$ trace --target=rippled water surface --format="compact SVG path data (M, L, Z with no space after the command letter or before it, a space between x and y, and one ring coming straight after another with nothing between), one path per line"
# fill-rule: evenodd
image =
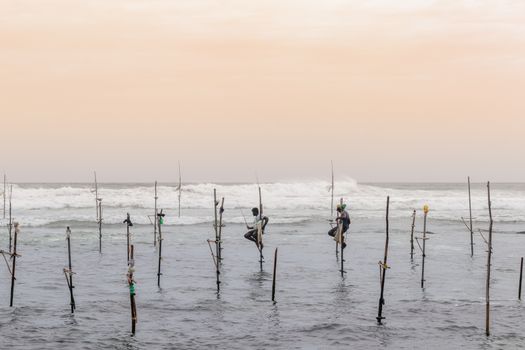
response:
M103 253L98 252L97 228L94 222L57 222L23 227L19 239L14 308L9 308L9 275L4 262L0 266L0 348L27 349L186 349L209 348L232 349L307 349L344 348L439 349L450 348L481 349L520 348L525 340L525 316L522 304L517 300L520 257L524 255L525 241L525 223L519 220L500 220L495 224L492 285L491 336L485 337L485 294L486 248L479 234L475 238L475 256L470 258L469 235L460 220L429 217L430 238L427 242L426 288L420 289L421 253L417 249L413 262L410 258L410 213L395 212L391 221L391 236L385 292L384 325L376 325L379 290L379 262L383 257L385 230L384 204L371 216L354 214L345 254L347 274L341 278L334 242L325 234L330 225L322 219L275 223L270 221L265 239L265 262L261 272L256 246L243 238L244 224L229 222L224 229L224 243L221 293L217 296L214 269L206 239L214 237L210 222L164 226L162 289L157 288L156 275L158 252L154 246L152 227L142 223L133 227L136 261L138 323L136 336L130 336L129 292L126 283L126 245L124 224L104 225ZM65 223L72 225L74 285L77 309L74 315L69 314L69 293L62 270L67 264L65 233ZM271 303L273 251L279 246L276 304ZM0 246L7 247L7 232L0 230ZM121 207L121 219L129 210L134 220L134 208ZM53 211L65 208L42 210L41 216L52 216ZM421 231L422 221L419 215L416 230ZM485 229L487 224L481 219L477 227ZM268 209L269 220L277 209ZM464 209L457 212L458 219L466 213ZM204 212L206 208L189 209ZM377 191L389 191L378 186Z

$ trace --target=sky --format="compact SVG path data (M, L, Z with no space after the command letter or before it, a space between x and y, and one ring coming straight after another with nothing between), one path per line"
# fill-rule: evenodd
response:
M387 0L226 0L222 1L200 0L0 0L0 168L14 182L90 182L95 169L101 182L177 181L180 160L184 181L253 182L257 173L261 182L330 179L330 163L333 159L336 178L353 178L360 182L460 182L470 176L476 181L525 182L525 114L525 1L496 0L475 1Z

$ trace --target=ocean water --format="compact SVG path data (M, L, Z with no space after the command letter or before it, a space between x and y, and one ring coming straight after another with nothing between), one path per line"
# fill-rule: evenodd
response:
M344 253L346 273L341 277L334 241L328 235L331 201L328 181L311 181L261 184L265 213L270 219L265 236L265 262L261 271L256 246L243 238L245 230L243 214L250 221L250 208L258 204L257 186L252 184L183 184L179 219L176 185L160 183L158 205L165 213L161 288L156 287L158 250L153 244L153 230L148 218L154 211L153 184L101 184L99 188L104 207L102 254L98 253L98 228L96 223L95 200L91 184L17 184L12 187L13 218L21 224L18 246L14 307L9 307L10 277L4 262L0 261L0 347L18 349L201 349L324 349L329 348L388 349L483 349L520 348L525 340L525 314L518 296L519 262L525 250L525 213L525 184L492 184L492 204L494 218L491 321L491 337L485 337L485 298L486 246L478 232L475 236L474 257L470 256L470 236L460 218L469 216L466 184L359 184L351 179L335 183L335 197L347 202L352 222L347 238L349 245ZM221 292L217 295L213 262L206 240L213 239L213 188L225 201ZM138 322L136 335L132 337L130 331L129 293L126 282L126 241L124 220L128 211L135 225L132 229L135 252ZM410 231L412 210L417 209L416 236L421 236L423 204L430 205L424 289L420 288L421 253L416 245L414 260L410 258ZM386 276L383 326L376 322L380 286L378 263L384 255L386 195L391 197L389 267ZM488 224L486 184L472 184L474 229L487 230ZM71 226L76 312L72 316L69 306L69 292L62 270L67 265L66 226ZM271 300L273 252L278 246L276 305ZM6 220L1 220L0 249L8 249Z

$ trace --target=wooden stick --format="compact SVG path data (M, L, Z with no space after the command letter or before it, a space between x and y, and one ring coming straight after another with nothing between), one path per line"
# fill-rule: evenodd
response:
M262 187L258 186L259 202L259 215L261 228L259 229L261 230L260 234L257 234L258 246L260 254L260 261L259 259L260 264L260 268L262 271L264 259L262 251L263 251L262 238L263 231L262 225L263 225L262 221L263 215L263 208L262 199L261 188Z
M331 212L330 217L333 218L334 206L334 176L333 161L331 161Z
M94 173L94 183L95 199L96 209L96 213L97 223L99 220L99 211L98 204L99 206L98 199L98 187L96 171Z
M469 224L471 243L471 257L473 257L473 252L474 254L473 247L474 243L473 242L473 226L472 213L471 194L471 186L470 177L468 177L468 186L469 204L469 208L470 226Z
M14 289L14 284L16 279L15 274L16 268L17 248L17 238L19 231L19 226L18 222L14 222L14 247L12 255L12 267L11 284L10 303L10 307L14 306L13 305Z
M6 175L4 172L3 183L3 219L7 218L6 217Z
M8 225L9 237L9 251L11 254L12 250L12 230L13 226L12 217L12 185L10 185L9 202L9 221Z
M73 275L71 259L71 231L69 225L66 230L67 243L68 249L68 270L67 274L69 278L68 285L70 292L70 297L71 313L73 313L76 308L76 306L73 291L74 286L73 285L72 277Z
M136 309L135 296L136 291L135 290L135 282L133 278L134 268L134 247L132 244L130 247L130 259L128 263L128 284L130 292L131 319L132 327L132 334L134 335L136 331L137 313ZM129 227L129 222L128 225Z
M518 299L521 300L522 283L523 271L523 257L521 257L520 272L519 282Z
M158 236L159 245L158 246L159 250L158 261L158 274L157 272L158 280L158 286L160 289L160 276L162 275L161 270L162 250L162 240L163 242L161 227L163 223L163 219L165 215L164 213L163 215L163 209L161 209L159 214L158 212L157 216Z
M222 256L222 232L223 222L224 202L224 197L222 197L221 202L221 204L219 210L218 235L218 239L217 246L218 244L217 258L219 263L221 263L223 259Z
M134 226L130 219L130 215L131 214L127 213L127 218L122 222L126 224L126 229L127 247L127 259L128 265L130 262L130 239L130 227Z
M424 208L424 224L423 228L422 257L422 265L421 284L421 288L424 288L424 284L425 280L424 275L425 267L426 249L425 251L426 243L426 239L427 241L426 234L427 218L428 212L429 210L427 205L425 205Z
M413 259L414 249L414 236L415 224L416 214L416 210L414 210L412 216L411 236L410 238L411 250L411 260Z
M97 199L98 203L98 220L99 238L99 253L101 253L102 249L102 224L103 220L102 209L102 198L99 198Z
M213 192L214 210L214 217L215 245L215 259L216 277L217 293L221 292L220 291L220 261L219 254L220 256L219 241L219 224L217 210L219 203L217 200L216 192L215 188ZM222 212L221 215L222 217Z
M488 203L489 217L490 221L489 222L488 249L487 260L487 268L486 291L486 332L486 336L490 336L490 289L491 267L492 245L492 237L493 223L491 203L490 188L490 182L487 182Z
M277 262L278 252L278 248L276 248L274 254L274 261L273 272L272 291L272 300L274 304L276 303L275 299L276 281L276 274Z
M181 193L182 189L181 174L181 168L180 161L178 162L179 176L178 193L178 215L179 219L181 215Z
M155 181L154 188L154 218L153 222L154 228L154 246L156 246L157 240L157 213L158 215L157 202L158 198L157 191L157 181Z
M383 305L385 304L384 297L384 288L385 284L386 270L389 268L387 264L388 253L389 235L389 197L387 197L386 218L386 237L385 241L384 260L379 262L380 267L381 287L378 310L378 315L376 318L378 323L381 324L383 319L382 312Z

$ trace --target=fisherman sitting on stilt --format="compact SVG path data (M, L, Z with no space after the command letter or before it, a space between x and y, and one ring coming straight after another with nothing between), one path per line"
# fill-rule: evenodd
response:
M259 247L259 241L257 237L258 231L258 224L261 224L262 230L262 234L264 234L264 231L265 227L269 220L268 217L264 216L260 217L259 214L259 209L255 207L253 208L252 209L252 213L254 217L254 222L253 226L246 225L249 230L244 236L247 239L254 242L259 250L263 250L263 245L262 240Z
M338 215L336 219L336 223L341 222L342 224L342 231L341 233L343 236L341 237L342 245L343 250L346 246L346 242L344 242L344 233L347 231L351 222L348 212L345 210L346 206L346 204L339 204L338 203L337 208ZM339 241L338 237L335 237L338 229L338 225L335 226L335 227L331 229L328 233L328 235Z

